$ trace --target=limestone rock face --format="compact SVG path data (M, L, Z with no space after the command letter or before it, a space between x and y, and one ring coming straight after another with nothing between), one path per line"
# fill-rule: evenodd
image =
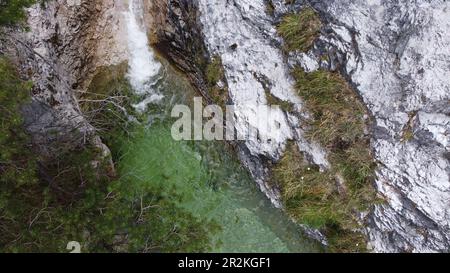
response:
M312 6L317 9L326 23L322 35L312 51L307 54L298 54L291 62L314 68L321 66L318 55L327 53L331 60L324 68L339 69L346 74L365 103L374 121L372 132L372 146L379 164L376 181L378 191L387 199L387 204L377 206L371 215L367 231L374 251L387 252L413 251L421 252L448 251L450 234L450 165L449 159L450 105L450 56L449 52L450 38L446 34L450 28L450 4L445 1L393 1L375 0L371 1L309 1ZM278 16L301 7L287 7L280 1L275 0Z
M96 69L100 66L119 63L124 60L126 51L121 49L120 34L120 20L119 6L112 0L100 1L67 0L49 1L43 6L37 4L28 10L29 31L10 30L1 49L16 61L23 72L34 83L32 103L24 108L26 127L31 134L35 143L42 149L41 154L51 158L56 151L52 150L52 144L56 142L64 142L71 146L89 142L103 149L108 153L108 150L95 135L95 130L82 115L76 100L77 93L85 91Z
M325 11L348 27L356 31L354 50L348 54L347 71L370 110L376 121L373 138L373 147L380 162L377 182L378 190L389 200L387 205L377 207L373 215L372 225L367 228L375 249L379 251L448 251L450 235L450 94L450 36L446 34L450 28L450 3L446 1L383 1L336 1L328 5Z

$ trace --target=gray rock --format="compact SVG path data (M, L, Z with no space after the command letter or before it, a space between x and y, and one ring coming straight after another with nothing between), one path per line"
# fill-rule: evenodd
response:
M29 31L22 31L18 29L7 29L7 37L0 47L1 51L10 56L18 65L23 74L34 82L32 103L23 108L26 127L43 157L51 158L60 151L58 147L64 142L68 148L89 143L99 147L107 154L109 149L100 142L95 130L81 113L77 100L77 96L86 89L96 69L101 65L116 63L120 58L115 50L116 46L107 46L115 43L115 37L111 34L117 22L117 18L113 16L115 7L113 0L103 1L49 1L42 5L36 4L28 10L28 19ZM109 52L102 54L101 47L108 47Z
M426 252L445 252L449 250L450 226L450 162L445 155L449 152L450 108L450 55L448 49L450 45L450 37L446 34L450 28L450 3L446 1L378 1L311 1L312 5L318 9L334 33L330 35L324 34L321 38L322 45L334 48L346 56L344 60L340 62L370 111L375 121L372 143L376 158L380 162L378 171L377 186L378 190L387 200L387 204L378 206L371 215L371 224L366 228L374 250L382 252L401 251ZM405 140L402 136L408 128L414 134L411 140Z

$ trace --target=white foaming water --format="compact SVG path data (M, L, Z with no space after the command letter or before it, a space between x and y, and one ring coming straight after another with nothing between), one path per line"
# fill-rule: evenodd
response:
M156 59L150 47L149 47L147 34L143 23L142 4L141 0L129 0L129 9L126 14L127 22L129 58L129 70L127 75L131 85L138 94L149 94L150 96L146 100L147 103L161 100L163 96L156 93L152 86L158 81L157 77L161 68L161 64Z

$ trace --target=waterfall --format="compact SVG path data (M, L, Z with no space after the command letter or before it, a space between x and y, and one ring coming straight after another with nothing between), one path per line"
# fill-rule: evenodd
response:
M142 0L129 0L129 8L125 15L126 15L128 37L129 63L128 78L133 89L140 95L146 95L146 98L135 107L139 110L144 110L149 103L156 102L162 99L164 97L155 90L154 86L158 80L161 68L161 64L156 60L153 52L149 45L147 33L144 21Z

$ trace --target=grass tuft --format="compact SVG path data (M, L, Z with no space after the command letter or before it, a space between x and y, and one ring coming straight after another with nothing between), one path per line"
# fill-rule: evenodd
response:
M409 113L409 118L408 122L403 129L402 136L402 141L403 143L408 142L414 139L415 134L414 131L414 120L417 114L417 112L415 111Z
M322 145L329 148L334 148L344 147L355 141L364 134L365 123L364 119L365 109L347 83L343 77L336 73L320 70L310 73L306 73L302 68L296 68L293 74L296 81L296 90L306 103L308 110L313 114L314 118L311 124L311 128L309 135L312 139L316 140Z
M298 50L304 52L309 50L312 46L315 40L319 34L322 24L318 15L315 10L310 7L305 7L299 14L295 13L289 14L283 17L281 22L277 28L279 35L284 38L285 42L285 49L288 51L293 51Z
M273 180L277 182L282 194L282 201L288 214L295 220L310 227L321 230L327 237L329 241L329 250L333 252L362 252L366 251L366 239L364 235L357 231L360 227L358 220L355 215L356 211L367 209L367 204L371 204L372 192L369 187L361 187L357 189L350 187L347 189L348 193L344 195L339 193L338 184L336 178L336 170L321 171L318 167L307 162L294 143L290 143L281 161L277 163L273 170Z
M357 212L368 210L376 201L376 194L373 184L374 173L376 165L371 153L370 142L365 133L366 123L365 117L366 113L365 107L342 76L338 73L320 70L308 74L300 68L296 68L293 73L296 83L296 90L305 103L308 112L312 114L307 135L310 140L319 143L328 150L328 158L332 167L326 171L321 171L318 167L308 163L295 145L289 145L285 154L273 169L274 180L278 183L282 193L283 202L289 215L298 222L320 230L326 235L330 242L329 250L335 252L360 252L366 250L366 237L358 231L361 227L357 217Z
M365 119L366 111L362 103L342 76L338 73L320 70L309 73L304 72L300 67L294 70L294 77L296 80L296 88L299 94L305 102L308 111L313 114L313 118L309 123L310 128L306 135L312 140L319 142L322 146L327 148L330 154L329 159L336 172L343 176L351 190L359 190L371 184L376 165L371 152L369 140L365 133Z

